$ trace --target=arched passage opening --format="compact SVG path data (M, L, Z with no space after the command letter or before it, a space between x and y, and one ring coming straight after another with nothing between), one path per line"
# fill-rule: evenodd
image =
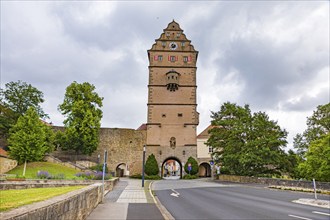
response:
M182 178L182 164L180 160L178 158L174 157L170 157L166 159L165 159L163 163L161 168L161 172L162 178L167 179L178 179Z
M199 166L199 177L210 177L211 175L211 167L209 163L205 162L203 164L202 162Z
M123 177L127 175L127 167L125 163L123 163L119 164L116 168L116 177Z

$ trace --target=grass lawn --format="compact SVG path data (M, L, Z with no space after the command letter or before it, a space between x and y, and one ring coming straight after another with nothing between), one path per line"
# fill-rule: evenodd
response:
M80 179L74 176L77 173L81 171L75 169L58 164L49 162L32 162L27 164L25 177L28 179L37 179L37 175L38 171L47 171L53 176L59 175L60 174L64 174L66 180L67 179ZM21 176L22 176L23 172L24 164L22 164L11 170L5 174L15 174Z
M0 212L19 207L25 205L40 201L42 201L50 198L56 196L85 187L86 186L71 186L67 187L63 187L43 188L21 189L17 190L4 190L0 191Z

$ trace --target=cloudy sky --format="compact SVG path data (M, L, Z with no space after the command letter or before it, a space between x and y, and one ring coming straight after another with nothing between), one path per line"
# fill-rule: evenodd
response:
M62 125L63 118L56 108L63 102L65 88L74 81L81 82L89 82L95 85L100 96L104 97L102 127L137 128L141 124L146 122L147 114L148 50L173 18L178 22L199 53L197 65L198 97L198 110L200 114L200 124L197 132L201 132L210 122L210 111L217 111L223 102L230 101L240 105L249 104L253 111L264 111L283 128L289 132L289 146L292 146L292 137L306 129L306 117L310 116L317 105L329 103L329 1L323 1L189 1L123 1L1 1L1 89L7 82L21 80L31 84L43 92L46 100L42 107L55 125Z

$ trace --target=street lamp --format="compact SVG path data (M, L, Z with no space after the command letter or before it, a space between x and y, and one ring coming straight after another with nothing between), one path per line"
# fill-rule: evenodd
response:
M143 157L142 172L142 187L144 187L144 183L145 173L145 157L146 149L146 145L144 145L143 148Z

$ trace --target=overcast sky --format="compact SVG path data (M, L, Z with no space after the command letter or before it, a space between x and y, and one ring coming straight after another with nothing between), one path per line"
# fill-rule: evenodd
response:
M253 111L264 111L283 128L289 132L289 146L292 146L292 137L306 129L306 117L311 116L317 105L329 103L329 1L323 1L207 1L168 1L164 2L134 1L117 2L113 1L57 1L1 1L1 89L7 82L21 80L31 84L43 92L46 100L42 107L55 125L62 125L63 118L56 108L63 102L65 89L72 81L93 83L99 95L104 97L102 127L136 128L147 120L147 104L148 62L147 51L173 19L178 22L188 38L199 52L197 64L197 83L198 109L200 116L199 133L210 124L210 111L218 111L223 102L230 101L240 105L249 104Z

